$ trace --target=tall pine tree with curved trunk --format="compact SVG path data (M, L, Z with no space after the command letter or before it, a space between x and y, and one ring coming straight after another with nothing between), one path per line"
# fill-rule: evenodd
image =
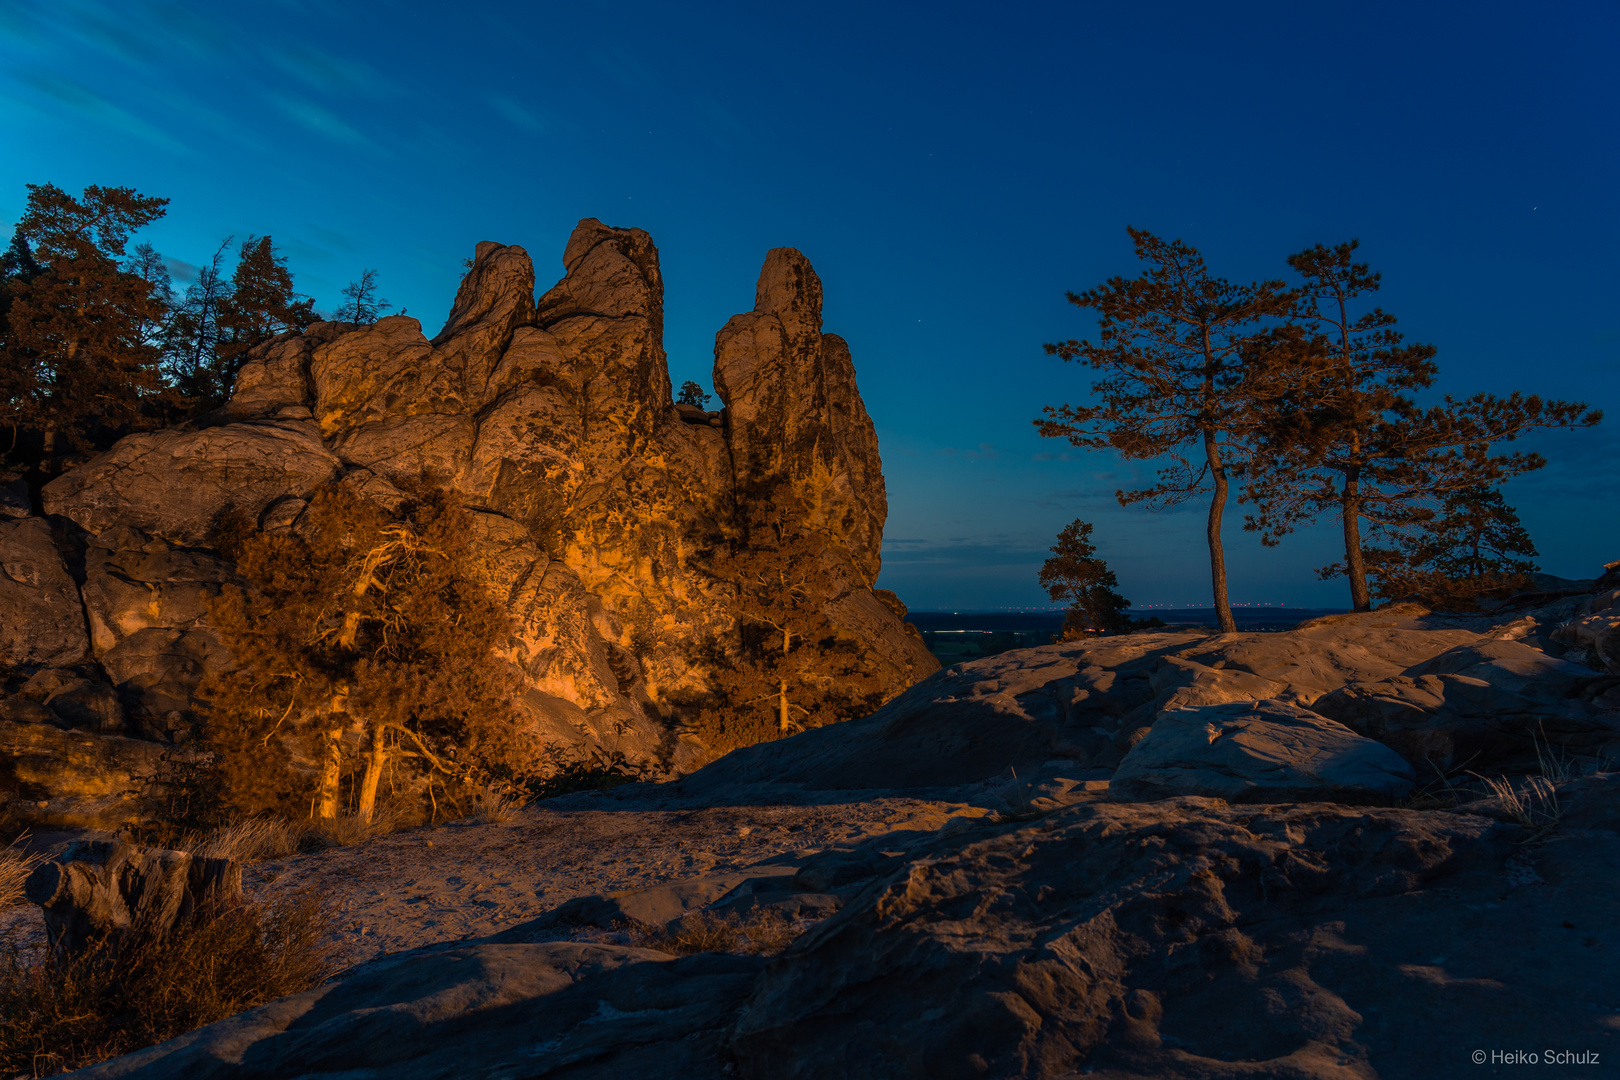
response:
M78 199L51 184L28 186L27 209L18 227L39 270L12 279L0 376L6 391L1 422L36 434L42 466L54 472L61 443L80 449L90 448L99 433L113 434L160 424L167 393L160 375L158 350L146 339L145 329L166 314L151 282L124 268L125 247L132 233L163 215L167 200L142 196L131 189L89 186Z
M1036 424L1042 436L1066 438L1077 446L1112 449L1128 459L1169 459L1152 487L1116 493L1121 504L1145 503L1150 509L1165 509L1208 491L1210 499L1206 524L1214 606L1222 633L1236 631L1228 594L1221 526L1233 476L1247 464L1247 439L1260 421L1258 403L1267 393L1279 350L1265 333L1290 302L1280 280L1241 285L1210 276L1200 253L1180 240L1167 241L1143 230L1130 228L1137 257L1150 265L1138 278L1115 277L1088 292L1067 294L1070 303L1097 312L1099 339L1046 344L1047 353L1087 364L1102 375L1091 387L1097 405L1048 407Z
M1348 577L1354 611L1370 610L1372 600L1362 523L1397 532L1422 527L1446 499L1545 466L1545 459L1534 453L1492 454L1492 446L1538 429L1596 424L1602 416L1581 404L1514 395L1504 398L1484 394L1423 408L1410 394L1431 386L1437 374L1434 346L1405 343L1393 316L1365 302L1380 286L1380 276L1353 259L1356 240L1330 248L1321 243L1288 258L1290 266L1305 280L1288 315L1296 333L1275 339L1291 359L1278 367L1285 374L1273 386L1244 495L1258 506L1245 522L1268 546L1325 511L1339 515L1346 555L1338 567Z

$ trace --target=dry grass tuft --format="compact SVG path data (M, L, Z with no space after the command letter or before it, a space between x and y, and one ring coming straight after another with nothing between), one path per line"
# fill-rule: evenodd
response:
M498 824L508 822L525 804L526 800L487 786L475 792L472 798L472 808L468 819L479 824Z
M0 850L0 908L11 907L24 901L24 884L35 866L43 860L43 856L22 851L19 846L26 837L24 832L9 846Z
M329 819L318 819L305 824L298 842L298 849L302 851L319 851L337 847L347 847L390 831L386 822L375 820L367 822L355 815L346 814Z
M750 955L773 955L786 949L804 930L804 926L775 909L760 907L744 918L732 913L719 916L701 910L678 921L675 931L642 925L630 928L634 944L680 956L711 952L719 952Z
M204 915L160 941L108 941L71 960L29 962L14 942L8 942L0 959L0 1076L42 1077L85 1066L167 1040L274 999L308 989L332 973L331 959L323 943L328 921L317 898L305 893L263 907L243 906Z
M283 820L261 817L225 826L203 833L187 833L174 846L199 857L231 859L243 864L291 855L298 850L299 836L294 827Z
M1547 829L1557 825L1562 815L1555 786L1551 780L1540 776L1528 777L1518 788L1506 778L1490 778L1478 776L1494 797L1500 801L1504 813L1513 821L1537 829Z

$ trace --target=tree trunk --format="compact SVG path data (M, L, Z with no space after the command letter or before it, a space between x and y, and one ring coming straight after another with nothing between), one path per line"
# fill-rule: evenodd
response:
M784 677L779 684L779 731L784 735L788 732L789 720L788 683ZM791 635L789 630L784 626L783 631L784 667L786 667L787 659L791 644Z
M1359 525L1360 515L1359 481L1351 476L1346 478L1344 491L1341 500L1341 512L1346 555L1346 565L1354 611L1363 612L1371 610L1370 593L1366 578L1365 562Z
M1221 533L1222 521L1229 485L1213 429L1204 429L1204 441L1206 456L1215 484L1208 516L1207 533L1211 564L1213 596L1219 626L1222 633L1235 633L1237 629L1228 598L1226 571Z
M381 776L388 757L386 727L379 727L372 732L371 743L360 789L357 811L357 815L362 822L369 824L372 820Z
M122 843L103 841L74 841L57 859L35 868L24 886L27 898L42 908L48 939L57 956L67 958L109 938L160 940L203 908L224 909L241 902L241 867L235 860L204 858L173 850L145 850Z
M342 727L333 727L324 733L323 757L319 780L316 818L330 820L337 816L338 811L342 757Z

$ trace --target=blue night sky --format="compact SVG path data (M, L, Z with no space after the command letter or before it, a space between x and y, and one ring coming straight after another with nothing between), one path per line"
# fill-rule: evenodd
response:
M1620 554L1620 209L1620 130L1614 62L1620 10L1611 0L1553 4L1355 3L872 5L482 4L0 0L0 221L9 235L30 183L123 185L172 199L168 217L144 233L182 275L231 235L272 234L303 289L330 311L343 284L376 267L384 295L435 331L453 298L462 260L482 238L526 246L544 287L558 276L565 237L581 216L649 230L663 254L671 377L709 383L714 332L746 308L766 249L794 245L809 255L826 285L825 327L848 338L881 443L891 505L882 582L918 609L1044 605L1034 574L1058 530L1077 515L1095 522L1097 545L1137 604L1209 604L1201 506L1159 515L1113 502L1143 467L1038 438L1031 424L1043 405L1086 399L1088 372L1045 356L1041 343L1093 332L1062 294L1136 271L1126 224L1186 239L1231 279L1283 276L1287 253L1358 236L1409 339L1439 345L1443 392L1532 391L1608 409L1603 427L1533 440L1555 465L1508 486L1550 573L1588 577ZM1347 605L1343 582L1316 582L1311 568L1335 560L1336 524L1327 522L1266 551L1235 510L1227 530L1234 602Z

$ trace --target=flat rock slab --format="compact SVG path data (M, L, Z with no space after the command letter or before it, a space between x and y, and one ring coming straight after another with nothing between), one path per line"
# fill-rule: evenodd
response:
M1330 801L1344 803L1387 803L1405 796L1413 787L1413 769L1395 752L1337 722L1300 707L1272 700L1173 709L1160 715L1146 736L1124 757L1109 788L1110 797L1119 801L1141 801L1189 795L1219 798L1231 802Z

